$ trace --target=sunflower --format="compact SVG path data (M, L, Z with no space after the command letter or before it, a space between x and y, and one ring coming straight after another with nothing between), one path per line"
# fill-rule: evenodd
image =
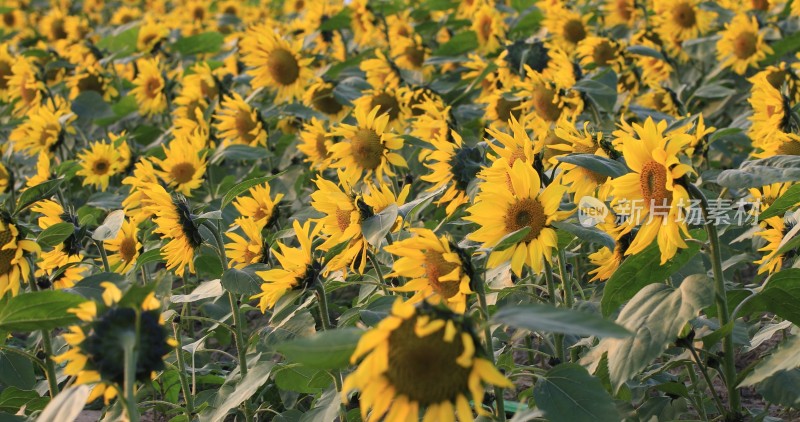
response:
M766 74L760 73L756 78L750 80L754 83L748 101L753 109L753 113L749 119L752 123L748 133L756 150L755 156L762 158L777 155L800 155L800 136L790 130L792 119L792 104L791 99L772 86Z
M345 61L347 50L346 41L340 31L331 30L322 28L322 25L331 17L340 13L343 6L342 2L334 2L327 0L319 1L309 2L307 10L302 19L298 19L292 22L297 25L299 33L298 36L311 41L309 44L307 41L305 47L310 48L312 52L332 61Z
M371 110L376 107L378 108L377 116L388 115L389 119L387 123L388 127L399 131L406 126L406 120L409 113L403 106L401 90L385 89L372 89L364 92L362 96L357 99L353 102L356 109Z
M127 24L141 18L142 12L139 8L136 8L122 5L116 9L111 17L109 23L113 25L119 26ZM140 51L144 51L141 48ZM141 34L141 28L140 31Z
M184 196L172 197L162 186L156 183L150 183L139 188L144 191L143 204L148 214L155 216L153 220L157 227L153 230L168 242L161 250L162 256L166 258L167 271L174 269L176 275L183 277L185 270L187 264L191 273L195 273L194 264L194 252L202 243L202 238L188 202Z
M534 120L547 124L556 123L563 115L573 120L583 111L583 102L578 94L572 90L566 91L565 87L538 74L529 70L527 74L527 79L523 82L522 89L523 98L528 98L522 105L525 109L529 109Z
M65 209L62 205L52 200L46 199L36 203L30 210L41 215L37 221L40 228L44 230L58 223L71 223L74 227L73 233L51 250L41 254L34 276L38 279L49 277L48 282L58 289L70 288L83 279L88 268L82 264L84 257L82 251L82 239L84 231L80 226L76 213L70 208Z
M591 69L599 67L609 67L619 74L623 73L625 63L624 56L625 47L622 43L611 38L594 36L588 36L579 42L576 51L577 56L579 57L581 66L585 69Z
M148 15L140 26L137 39L137 50L144 53L149 53L155 51L160 44L169 36L169 28L162 23L158 22L150 15Z
M18 57L11 68L12 74L8 81L8 92L7 96L10 101L15 101L13 112L15 117L23 117L30 111L40 107L45 89L45 84L39 77L33 58L25 57Z
M564 121L558 124L555 130L556 137L569 141L568 145L551 146L555 149L563 149L566 153L581 154L591 154L608 159L608 155L601 146L603 133L590 130L588 122L584 123L583 131L579 130L571 123ZM585 196L594 196L595 191L605 185L609 177L580 166L568 163L561 163L563 171L562 182L569 186L568 192L573 193L576 200Z
M601 10L604 12L604 22L606 27L610 28L617 25L633 26L637 19L639 14L636 5L636 0L605 0Z
M310 66L313 60L309 58L303 58L300 53L301 49L301 41L297 40L291 43L276 33L271 25L261 25L250 29L240 43L242 62L251 68L247 73L252 76L251 85L255 88L264 87L276 91L276 102L302 98L305 87L312 77Z
M28 178L26 181L24 189L38 185L51 179L53 175L50 168L51 164L49 154L45 152L40 152L37 158L36 173Z
M654 12L653 19L657 29L663 41L678 43L691 39L697 38L709 31L716 17L716 13L699 7L701 0L654 0Z
M420 36L415 34L413 37L401 37L391 44L391 54L399 68L413 71L420 72L425 79L430 76L433 69L431 66L425 66L425 61L431 54L431 50L425 44Z
M157 173L162 180L178 192L190 197L193 189L197 189L202 183L207 164L206 153L198 150L197 145L205 145L205 138L198 130L189 136L174 139L168 146L162 146L165 154L165 159L152 158L153 162L162 170Z
M8 191L9 185L13 182L11 176L11 175L5 165L0 162L0 193Z
M147 198L147 192L145 188L148 184L159 183L156 171L151 161L146 158L141 158L133 167L133 174L123 179L121 184L131 186L128 196L123 200L122 205L126 215L132 220L138 223L143 221L153 215L150 210L144 206Z
M503 16L497 9L488 4L482 4L471 18L472 22L471 28L477 36L479 48L479 51L486 53L493 52L499 48L505 39L507 29L507 25L504 23Z
M481 102L486 103L485 116L487 122L496 125L504 125L512 118L517 119L521 118L524 112L525 107L523 101L522 94L515 88L508 88L494 91L486 96Z
M230 264L229 265L233 268L241 269L251 264L260 263L267 263L270 255L270 247L262 235L262 227L253 219L249 217L241 217L236 220L236 224L248 238L246 239L237 233L230 231L224 233L232 242L225 245Z
M588 258L591 264L597 267L588 273L595 276L589 281L601 281L608 280L616 271L625 259L625 252L629 245L632 238L632 233L626 233L617 239L613 251L607 247L602 247L597 251L588 255ZM612 232L608 234L616 235Z
M415 137L433 143L434 140L447 135L449 128L453 123L451 116L451 107L445 105L441 99L437 98L432 98L424 94L421 100L415 101L410 97L414 94L411 92L406 95L407 107L411 109L415 119L412 125L410 134ZM419 158L421 162L425 157L421 154Z
M651 86L659 85L668 80L673 73L673 66L662 57L654 57L650 55L646 55L631 53L634 61L640 70L640 77L642 85ZM661 40L657 33L645 29L634 34L632 38L631 45L641 45L659 51L664 51L660 46Z
M636 101L639 105L659 112L665 114L677 117L681 116L681 112L679 106L679 100L676 94L671 89L658 86L654 86L650 91L640 95Z
M367 82L374 88L379 88L389 90L394 90L399 88L401 80L399 70L395 64L386 57L382 50L376 49L374 58L365 59L360 63L359 67L366 75Z
M329 149L334 143L332 138L328 136L328 131L323 121L313 116L309 121L303 124L303 127L299 135L300 141L296 149L306 155L305 162L310 163L311 168L321 171L329 168L330 154Z
M760 224L762 229L753 235L762 239L767 243L757 251L765 253L762 258L753 262L759 265L758 274L767 273L771 274L782 269L785 255L793 253L791 252L778 253L784 243L784 239L797 223L792 216L785 217L775 216L766 219Z
M267 130L261 117L258 110L249 105L238 93L233 93L222 101L222 106L215 114L215 120L217 120L215 127L219 133L219 137L223 140L222 146L233 144L243 144L253 146L266 146L268 137Z
M70 89L69 99L74 101L81 93L90 91L98 93L105 100L110 102L118 93L112 82L112 79L106 75L105 71L98 62L90 62L90 64L80 65L76 68L73 74L67 77L67 85Z
M582 14L561 5L547 7L547 13L543 25L551 36L551 41L557 46L567 51L574 51L575 47L590 34L589 23L591 16L590 14Z
M294 219L293 224L295 235L299 243L300 248L292 248L281 242L277 242L279 250L271 251L280 264L280 268L274 268L264 271L255 272L262 280L261 288L262 292L253 296L251 299L258 299L260 308L263 312L274 307L278 300L290 290L311 288L317 283L322 269L322 264L314 256L312 245L313 240L318 237L321 227L317 223L312 228L311 222L307 221L303 224Z
M69 310L80 319L81 323L69 327L69 332L63 335L65 341L69 346L69 350L52 358L55 363L68 362L63 370L65 374L74 377L75 385L94 384L87 400L87 404L102 396L106 405L123 390L125 367L123 363L125 336L132 336L138 340L135 347L136 352L135 379L140 382L150 383L156 372L165 369L164 358L177 344L175 340L169 336L160 311L161 305L151 291L139 304L123 305L119 303L123 296L121 291L111 282L101 282L103 304L92 301L85 302Z
M166 83L161 71L159 58L154 58L150 59L141 59L138 63L138 67L139 73L133 81L135 87L131 90L131 94L135 97L140 112L146 117L152 116L163 112L167 107L167 97L165 87Z
M511 167L503 160L497 160L494 165L502 166L507 173L507 180L493 180L482 183L474 204L467 211L471 214L464 219L476 223L481 226L467 237L483 244L484 248L490 248L497 244L503 237L526 227L531 228L526 237L505 250L493 251L488 258L487 265L491 269L510 260L512 270L517 276L521 275L523 264L527 264L537 273L542 272L543 260L551 261L552 250L556 247L557 241L556 232L549 224L565 217L558 210L565 188L556 181L541 190L540 177L531 165L518 160Z
M317 111L324 114L332 121L338 121L348 114L350 107L346 106L339 101L334 94L335 87L333 83L321 79L311 84L306 91L303 99L305 104Z
M66 135L76 134L73 124L77 117L70 110L68 102L57 96L53 101L49 101L29 112L27 120L13 129L9 137L15 151L24 152L30 156L36 155L41 152L49 153L59 147L63 142Z
M483 162L483 153L476 147L471 147L463 145L462 137L453 130L449 137L443 134L428 141L435 149L425 156L424 166L432 172L420 177L423 180L434 184L428 191L434 192L447 186L447 191L437 200L436 205L447 204L445 211L448 216L453 215L457 208L469 201L467 189L480 170Z
M0 100L7 101L9 90L9 80L13 74L12 69L16 61L16 60L11 54L9 48L9 44L5 43L0 43Z
M84 177L83 186L91 185L104 191L108 188L110 177L122 171L123 169L118 150L112 143L98 142L94 142L86 149L78 154L78 158L80 163L80 168L76 174Z
M116 272L120 274L125 274L133 268L142 250L142 245L139 240L138 235L138 227L134 219L126 219L123 223L121 228L114 239L109 239L104 242L104 247L109 253L108 258L108 262L111 268Z
M687 248L680 232L689 237L685 219L681 218L685 207L689 205L689 196L684 187L674 181L693 171L690 165L682 164L678 156L691 141L691 136L681 133L672 132L666 135L667 122L663 120L657 123L649 116L642 126L635 123L632 126L635 136L625 133L618 141L621 145L623 155L628 166L633 172L610 180L613 198L612 205L618 210L616 214L625 215L635 211L636 216L626 222L628 232L634 225L642 223L641 227L624 254L629 255L639 253L657 238L662 264L674 256L678 248ZM650 213L651 209L659 212Z
M17 228L13 221L3 216L0 220L0 297L4 296L7 292L11 292L11 296L16 296L20 288L21 282L28 282L30 277L31 269L27 257L32 254L37 254L41 252L39 245L35 242L31 240L26 240Z
M379 26L381 21L372 11L374 8L370 5L369 0L350 0L347 4L351 12L351 28L356 45L364 47L382 45L386 43L383 28Z
M239 196L233 203L234 207L239 211L240 215L253 219L253 220L259 228L269 227L278 219L278 210L277 205L285 195L278 193L274 198L271 195L269 183L252 187L248 191L248 196Z
M354 109L357 124L355 126L341 123L333 128L330 136L338 136L343 139L330 147L331 159L333 168L347 168L361 173L366 172L369 177L374 173L379 179L384 175L395 176L390 166L408 167L404 158L399 154L393 151L403 148L403 140L394 134L384 131L390 119L390 114L377 115L381 107L376 106L370 111L363 105Z
M351 358L352 363L360 362L356 370L345 379L342 389L344 400L354 390L360 390L359 401L363 420L378 420L384 417L387 422L418 420L421 411L425 420L454 421L457 414L459 421L474 421L470 401L477 405L483 402L485 384L511 388L512 383L500 373L485 356L468 320L442 309L434 308L426 303L417 307L398 298L393 305L391 314L362 336ZM481 415L487 414L479 405L475 410Z
M721 37L717 43L717 57L723 67L730 67L736 74L743 75L749 67L757 67L760 61L773 52L772 48L767 45L764 40L764 34L759 32L759 26L755 17L749 17L745 14L737 14L731 22L725 25L725 30L721 32Z

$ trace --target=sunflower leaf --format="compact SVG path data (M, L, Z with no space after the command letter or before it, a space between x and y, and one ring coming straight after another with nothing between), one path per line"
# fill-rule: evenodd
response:
M476 33L470 30L458 33L451 38L450 40L443 44L433 52L432 56L457 56L473 50L478 47L478 39Z
M623 338L632 335L629 331L622 327L597 315L572 309L558 308L543 304L527 304L500 308L492 318L493 322L537 332L547 332L585 336L589 336Z
M765 358L755 366L754 370L737 386L742 387L747 387L761 382L778 372L791 370L800 367L800 353L796 353L800 348L800 336L794 335L780 345L775 352Z
M533 393L537 406L543 410L546 418L552 422L611 421L621 420L612 398L604 388L599 379L589 374L586 369L576 363L565 363L552 368L543 377L538 377Z
M768 209L761 213L758 217L759 221L762 221L768 218L781 215L796 205L800 203L800 184L795 184L787 189L784 193L771 204Z
M37 238L37 243L41 246L46 248L55 246L61 243L75 232L75 227L72 223L66 222L62 222L53 225L42 231Z
M509 248L515 245L520 242L527 237L531 230L531 227L526 226L516 231L508 234L501 239L494 248L491 249L492 252L497 251L501 251Z
M255 272L246 268L242 270L231 268L224 271L221 280L222 287L231 293L243 295L253 295L260 292L261 280L255 273Z
M348 366L350 358L356 347L363 331L353 327L318 332L312 336L297 338L277 345L276 350L281 353L288 359L311 368L322 369L335 369Z
M260 185L266 183L283 174L283 172L273 175L249 179L247 179L237 184L230 189L223 198L220 206L220 210L224 209L228 205L237 197L254 186Z
M32 205L40 200L52 197L57 191L59 187L64 180L62 177L57 179L49 180L27 189L21 194L17 203L17 206L14 212L15 215L19 213L23 210Z
M9 299L4 304L0 303L0 331L23 332L30 332L45 329L52 329L65 326L78 320L75 314L69 313L68 309L75 308L86 300L79 295L62 291L48 290L24 293Z
M174 49L183 55L193 55L201 53L214 53L219 51L224 42L224 36L218 32L206 32L186 37L184 37L176 41L173 45Z
M50 401L39 416L39 420L56 421L71 421L75 420L83 409L92 390L88 385L83 384L70 387L62 391Z
M560 161L583 167L596 173L614 178L622 176L630 172L627 166L621 162L593 154L570 154L572 155L563 156L556 158Z
M389 232L396 221L400 210L396 204L391 204L380 212L364 220L361 226L363 235L369 244L375 247L380 247L381 242Z

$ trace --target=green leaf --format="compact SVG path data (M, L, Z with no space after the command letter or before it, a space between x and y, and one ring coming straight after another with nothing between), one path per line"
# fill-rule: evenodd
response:
M745 387L760 383L778 372L791 370L800 367L800 353L797 352L800 350L800 336L794 335L779 345L775 352L761 360L755 367L753 371L737 387Z
M641 252L627 257L606 283L601 301L601 311L604 316L609 316L623 303L632 297L644 287L650 284L664 281L681 268L699 252L701 246L695 242L688 243L688 248L678 250L675 256L664 265L660 265L660 252L658 244L654 242ZM704 241L707 235L703 229L697 229L690 232L693 238Z
M276 385L282 390L310 394L315 394L321 392L332 383L332 379L330 375L324 371L303 366L291 365L277 370L274 377Z
M0 331L23 332L52 329L65 326L76 321L77 317L73 314L66 311L71 308L75 308L86 300L79 295L61 291L49 290L25 293L8 299L6 303L0 306Z
M319 31L333 31L341 29L349 29L351 24L351 13L349 8L345 8L335 15L323 20L319 27Z
M15 215L40 200L52 197L57 191L60 185L64 180L62 177L57 179L49 180L25 190L20 196L17 203L17 206L14 213Z
M173 45L173 48L184 56L206 53L214 53L219 51L224 42L224 35L218 32L207 32L181 38L176 41Z
M106 103L101 95L95 91L85 91L72 101L71 106L71 111L82 118L93 120L107 118L113 116L113 112L110 106Z
M513 39L517 37L526 38L534 34L540 28L542 20L544 19L543 13L538 9L531 9L529 12L521 16L509 33L509 38Z
M220 208L222 210L240 195L253 187L267 183L281 174L280 174L249 179L242 181L231 188L223 197Z
M582 79L573 86L575 90L586 93L590 98L596 102L599 107L608 112L612 112L617 99L617 95L616 86L617 82L616 73L607 71L600 74L593 79Z
M764 287L744 308L744 313L750 313L760 311L773 313L797 325L800 325L800 282L800 269L796 268L789 268L771 275Z
M762 60L759 65L763 67L774 63L787 54L792 54L800 49L800 32L795 32L786 36L769 46L773 49L773 54L771 54Z
M221 400L220 404L213 408L209 407L208 410L200 415L200 420L203 421L215 422L224 420L229 411L237 407L250 397L263 385L267 383L274 364L273 362L259 361L249 369L247 375L237 383L234 389L230 393L218 396Z
M761 213L758 217L760 222L761 221L774 216L782 216L787 211L800 203L800 184L795 184L790 187L778 198L770 205L768 209Z
M42 231L37 238L37 242L41 246L46 248L53 247L61 243L75 232L75 227L72 223L62 222L53 225Z
M560 161L576 165L587 169L602 175L614 178L622 176L630 172L627 166L615 160L597 155L593 154L571 154L571 155L556 157Z
M492 251L501 251L509 248L515 245L524 239L529 234L531 229L528 225L516 231L511 233L510 233L503 237L492 249Z
M137 259L136 263L135 270L137 270L146 264L157 262L164 262L164 259L161 253L161 249L152 249L141 254Z
M0 385L19 388L26 390L34 388L36 381L36 377L34 373L33 363L24 356L5 351L0 351Z
M19 411L24 406L27 412L41 410L45 407L49 400L46 398L42 397L35 391L25 390L14 387L9 387L2 390L0 394L0 411L15 413Z
M504 307L497 311L492 319L494 323L499 323L536 332L548 332L586 336L608 337L623 338L632 334L622 327L597 315L568 308L557 308L550 305L540 304L525 304L527 305L510 306Z
M661 60L665 60L663 54L656 50L649 47L644 46L640 45L633 45L628 47L628 52L634 55L636 55L654 58Z
M731 82L729 81L715 81L717 82L702 85L692 94L696 97L701 98L722 98L727 97L736 93L736 90L723 85L723 82Z
M475 49L478 47L478 41L476 33L473 31L465 31L456 34L448 41L435 50L432 55L435 56L457 56L466 53Z
M231 268L224 271L221 280L222 287L231 293L243 295L253 295L261 292L260 287L262 283L260 277L255 274L254 270L249 270L246 268L242 270Z
M99 241L104 241L116 238L121 228L125 218L125 214L123 210L116 210L109 213L104 220L102 225L95 229L92 235L92 239Z
M211 160L214 163L218 162L222 158L234 161L254 161L267 158L271 156L270 151L265 147L256 147L248 145L235 144L217 150Z
M800 180L800 157L780 155L757 160L746 161L741 164L739 169L723 170L717 177L717 183L722 186L732 189L754 188L768 185L774 183L780 183Z
M663 284L650 284L639 291L623 308L616 322L635 335L623 339L605 338L586 355L581 362L592 371L596 369L603 356L607 353L609 376L615 393L624 384L662 354L677 337L685 325L701 310L713 302L713 283L706 275L693 275L686 278L677 289Z
M767 402L797 409L800 409L800 368L787 371L779 371L760 383L756 390L762 395Z
M323 369L336 369L348 366L350 357L355 350L360 337L364 331L351 327L319 332L309 337L297 338L277 345L276 350L281 353L288 359L294 362L300 363L310 368Z
M101 49L107 50L112 53L116 54L117 57L123 57L131 54L136 51L139 31L139 27L134 27L114 35L108 36L102 39L97 43L97 47Z
M170 302L175 303L192 303L201 300L211 298L216 298L222 296L224 292L220 280L214 280L203 282L190 293L186 295L174 295L170 297Z
M71 421L75 420L86 404L86 401L92 389L90 386L84 384L67 388L63 390L50 401L39 416L38 420L45 421Z
M615 247L615 241L610 235L594 227L585 227L566 222L553 222L551 225L556 228L567 232L586 242L595 243L604 246L613 251Z
M420 195L415 199L398 207L398 214L407 220L411 219L432 202L434 198L446 189L446 185L431 192L429 192L424 195Z
M619 421L620 417L612 398L602 385L599 379L590 375L586 369L576 363L563 363L549 370L544 376L538 377L533 391L533 395L537 405L544 412L544 416L551 422L590 422Z
M389 232L396 222L398 216L399 210L396 204L391 204L380 212L364 220L361 225L362 233L369 244L377 248L379 248L383 239Z

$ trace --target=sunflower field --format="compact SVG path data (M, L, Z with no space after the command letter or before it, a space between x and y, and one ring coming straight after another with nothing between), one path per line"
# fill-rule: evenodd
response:
M138 421L391 421L799 421L800 409L800 0L2 0L0 9L0 422Z

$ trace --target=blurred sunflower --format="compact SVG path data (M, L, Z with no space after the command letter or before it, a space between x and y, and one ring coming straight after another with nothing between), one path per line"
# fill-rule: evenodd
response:
M298 151L306 155L305 162L310 163L311 168L322 171L329 167L330 155L329 149L334 143L332 138L328 136L328 130L322 120L312 117L309 121L303 124L303 128L299 135L300 142L297 147Z
M381 420L392 422L418 419L420 412L424 413L424 420L454 421L457 414L459 421L474 421L471 401L477 405L475 410L480 416L487 413L478 404L483 402L485 384L511 388L512 383L500 373L484 355L468 321L449 312L424 304L418 308L397 298L393 306L391 314L362 336L351 359L354 364L363 357L356 370L345 379L342 389L344 400L354 390L360 390L359 402L363 420Z
M198 151L198 144L205 146L205 137L197 131L190 135L177 138L170 142L168 146L162 146L165 154L165 159L152 158L153 163L157 165L162 171L156 171L160 178L170 187L187 196L192 196L192 190L196 189L202 184L207 165L206 152Z
M123 170L122 163L120 160L118 149L111 143L99 142L93 142L89 147L78 154L78 159L80 164L80 168L75 174L85 177L82 182L84 186L91 185L104 191L108 188L109 182L111 177Z
M375 58L369 58L364 60L359 64L359 68L366 74L366 80L374 89L396 90L400 85L401 80L399 70L396 65L387 58L381 49L375 49Z
M721 37L717 42L717 57L723 67L729 67L738 74L743 75L749 67L754 67L769 54L774 51L764 42L764 34L759 32L759 24L755 17L749 17L745 14L738 14L725 26L725 30L721 32Z
M251 68L247 73L252 76L251 85L255 88L264 87L276 91L276 102L301 98L306 87L312 76L310 65L314 59L301 57L301 41L297 40L290 43L275 32L271 25L261 25L250 29L240 43L242 62Z
M368 178L374 173L380 179L384 175L395 176L390 165L404 167L408 166L403 156L395 152L403 147L403 139L385 130L390 118L389 114L378 115L380 107L376 106L370 110L363 105L355 108L354 112L357 124L355 126L341 123L332 129L330 136L338 136L343 139L330 147L331 158L332 162L331 167L352 169L361 173L366 172Z
M477 36L479 48L479 51L486 53L493 52L499 48L505 39L507 27L499 10L490 4L483 3L477 10L473 16L469 16L472 21L471 28Z
M161 248L161 254L166 260L167 270L174 270L175 274L181 277L185 274L185 268L188 264L190 273L195 273L194 264L194 252L202 243L202 238L188 202L184 196L173 197L160 185L156 183L150 183L140 187L146 195L142 198L143 205L149 214L155 216L153 220L157 226L153 231L161 235L161 239L168 240L167 244Z
M108 259L109 266L117 273L121 274L125 274L133 268L142 250L142 245L139 240L138 235L138 227L135 220L130 219L126 219L123 223L121 228L114 239L109 239L104 242L105 249L109 252Z
M105 100L109 102L118 95L118 93L112 82L112 78L108 77L104 69L100 66L98 62L91 62L90 64L80 65L75 69L74 73L66 78L68 88L70 88L69 99L74 100L82 93L91 91L99 94Z
M9 92L9 79L13 76L12 69L16 61L10 52L10 45L6 43L0 43L0 100L7 101Z
M27 257L33 254L37 254L41 252L39 245L35 242L31 240L26 240L21 234L16 225L9 217L3 215L0 219L0 297L4 296L7 292L11 292L11 296L16 296L20 290L21 282L27 283L30 277L31 269Z
M621 42L611 38L594 36L588 36L578 43L576 53L580 60L580 65L585 69L591 69L599 67L610 67L618 74L622 74L624 69L625 62L624 57L625 46Z
M696 38L708 32L713 24L716 17L716 13L699 7L701 0L654 0L653 4L654 8L654 12L653 18L657 30L663 41L670 41L681 42L687 40Z
M583 14L559 4L555 6L548 6L546 9L546 16L542 26L547 29L553 43L566 51L574 51L575 47L590 34L589 23L592 14Z
M320 79L318 81L311 84L306 91L303 98L306 105L321 113L325 114L331 121L339 121L347 115L349 108L340 102L334 94L335 87L333 83Z
M633 26L639 15L636 5L636 0L605 0L604 4L601 7L603 13L605 26L609 28L619 25Z
M77 316L83 322L69 327L69 332L63 335L65 342L70 346L69 350L51 358L57 363L68 362L63 370L65 374L74 377L75 385L94 384L87 400L87 404L102 396L106 405L122 391L125 373L124 358L124 336L131 336L137 339L136 349L135 379L140 382L150 383L156 372L165 369L164 358L178 344L169 335L160 311L161 305L152 292L136 305L121 305L122 293L113 283L103 281L103 306L93 301L85 302L68 311Z
M260 263L267 263L270 255L270 247L262 235L262 226L256 223L255 220L249 217L241 217L236 219L236 224L242 231L247 238L244 237L232 231L224 233L232 242L224 244L229 260L229 265L233 268L241 269L251 264Z
M231 144L243 144L253 146L266 146L268 137L267 130L260 115L258 110L249 105L238 93L232 93L231 95L224 98L221 108L215 114L215 120L217 120L215 127L219 133L218 136L223 140L222 147Z
M14 63L12 67L12 74L8 81L8 99L14 103L14 107L13 112L16 117L23 117L30 111L39 108L42 103L43 94L45 90L45 84L40 78L35 65L33 59L28 57L19 57Z
M515 245L500 251L496 250L491 253L487 262L487 268L494 268L510 260L511 268L515 275L520 276L524 264L528 265L535 273L542 272L544 259L551 263L553 249L557 244L556 232L549 224L562 219L566 216L557 210L566 189L556 180L544 189L541 188L540 177L530 164L517 159L511 167L503 160L497 160L494 165L499 165L506 169L508 175L506 180L487 181L481 184L479 193L474 203L467 211L471 214L464 219L476 223L481 226L467 237L483 244L483 247L490 248L497 244L503 237L526 227L530 228L529 233Z
M278 300L288 291L296 288L304 289L313 287L318 281L323 266L314 256L314 251L312 247L313 240L318 237L320 230L320 224L315 224L312 228L312 223L308 220L302 225L295 219L293 225L295 236L299 243L299 248L290 247L281 242L277 242L279 250L271 251L280 264L280 268L274 268L264 271L255 272L262 280L261 288L262 292L255 295L250 299L259 299L259 307L263 312L274 307Z
M42 151L38 154L36 166L36 173L29 177L25 184L25 189L35 186L51 179L53 176L51 169L50 157L48 153Z
M69 103L60 97L56 98L28 112L28 119L14 128L8 138L12 144L15 151L24 152L30 156L36 155L40 152L50 153L63 144L65 137L76 133L73 124L77 118L71 111Z
M571 123L562 120L555 129L556 136L569 142L569 144L553 145L553 149L563 149L564 152L574 154L591 154L608 159L608 155L601 146L603 133L590 130L588 121L584 123L583 130L579 130ZM561 163L563 171L562 182L569 187L568 192L573 193L576 201L585 196L595 196L595 191L605 185L609 177L580 166L568 163ZM601 198L606 196L602 193Z
M752 262L759 265L758 274L767 273L771 274L782 269L784 258L796 255L796 251L789 251L782 253L778 253L784 244L784 239L797 223L793 217L789 216L785 218L779 216L776 216L765 219L760 225L762 230L755 232L754 236L762 239L767 243L762 247L757 250L764 253L761 259Z
M11 175L5 165L0 162L0 193L4 193L8 190L9 186L13 181L11 179Z
M149 184L158 184L159 180L155 169L151 161L146 158L141 158L138 162L134 164L132 174L122 180L122 184L131 186L128 196L123 200L122 205L126 215L134 221L138 223L143 221L153 215L150 209L146 208L145 204L147 197L147 190L143 189Z
M73 209L64 207L56 201L47 199L39 201L31 208L31 212L42 214L38 218L38 224L41 229L46 229L53 225L60 223L70 223L74 226L73 233L51 250L41 253L34 276L38 279L48 277L48 282L58 289L70 288L85 277L85 273L89 270L86 266L80 265L84 260L82 240L86 229L80 227L78 217Z
M165 25L155 20L151 15L147 15L140 26L137 39L137 50L144 53L149 53L154 51L169 35L169 28Z
M445 211L448 216L453 215L457 208L469 202L469 197L466 190L480 171L483 161L483 153L476 147L464 146L462 138L455 130L449 132L449 138L446 132L429 140L434 150L425 155L424 165L432 172L419 177L423 180L434 184L428 191L434 192L447 186L446 190L436 202L437 205L447 204Z
M679 101L676 94L670 89L659 86L654 86L651 90L639 96L636 101L642 106L671 116L678 117L682 115L679 105Z
M369 110L378 107L377 116L388 115L389 117L387 124L389 128L397 130L404 128L406 124L407 112L402 106L402 100L400 90L386 89L374 89L365 91L362 96L355 100L354 103L356 109Z
M139 73L133 81L135 87L131 90L131 94L135 97L140 112L146 117L152 116L163 112L167 107L167 97L165 87L166 83L161 71L159 58L152 59L141 59L138 63L138 67Z
M279 215L277 205L285 195L278 193L274 198L271 195L269 183L264 184L255 186L248 190L248 196L238 196L233 203L234 207L238 210L241 216L252 218L259 228L269 227L276 221Z

